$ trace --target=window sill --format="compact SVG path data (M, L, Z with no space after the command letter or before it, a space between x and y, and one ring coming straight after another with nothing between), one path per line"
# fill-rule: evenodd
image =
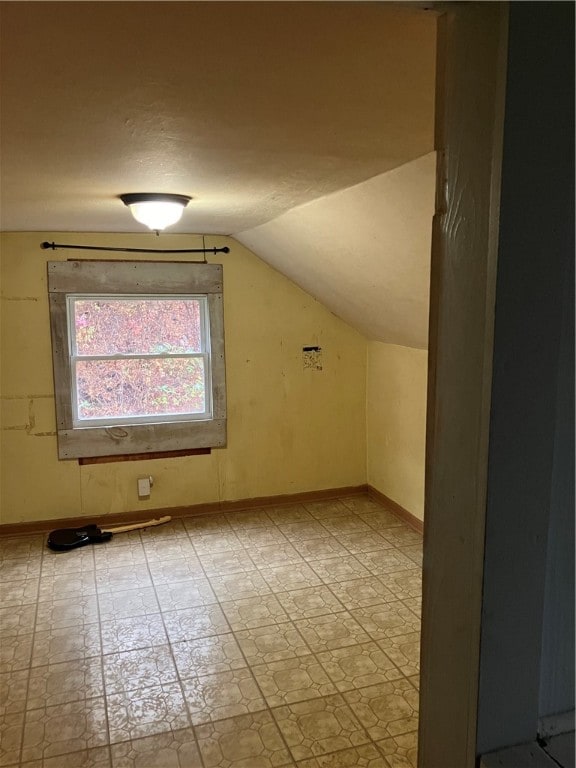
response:
M196 455L207 455L211 454L211 448L198 448L194 449L188 449L132 454L128 454L88 457L84 457L78 458L79 465L85 465L142 460L155 459L162 459Z

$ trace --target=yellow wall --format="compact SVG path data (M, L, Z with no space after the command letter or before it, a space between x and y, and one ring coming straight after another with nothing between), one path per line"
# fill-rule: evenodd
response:
M207 247L229 245L232 253L210 257L210 261L224 263L224 286L228 408L228 448L213 451L211 455L84 466L57 459L46 271L46 261L71 258L92 258L100 254L77 251L40 251L39 244L44 240L82 244L173 248L202 247L201 237L181 235L92 235L68 233L9 233L2 235L0 256L2 297L1 444L2 474L0 523L84 515L98 518L111 513L289 493L360 484L366 482L366 339L234 240L223 237L206 237ZM323 371L302 368L302 346L319 344L323 351ZM136 477L151 474L155 480L150 501L137 501ZM121 258L125 255L102 253L102 258Z
M369 342L367 356L367 463L368 483L419 518L423 520L427 365L427 351L377 342Z

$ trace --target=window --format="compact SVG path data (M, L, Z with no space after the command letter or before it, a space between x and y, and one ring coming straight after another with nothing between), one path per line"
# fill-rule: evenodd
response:
M209 322L206 296L121 296L67 295L68 334L70 342L71 378L74 427L104 424L151 423L152 422L211 418L211 400L209 388Z
M225 384L221 265L186 263L69 261L48 263L48 268L59 457L63 459L147 453L224 446L226 441Z

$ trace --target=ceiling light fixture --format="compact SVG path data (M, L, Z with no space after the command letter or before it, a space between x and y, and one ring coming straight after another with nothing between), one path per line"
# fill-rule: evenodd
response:
M151 193L132 193L119 196L125 205L129 207L134 218L140 223L157 232L178 222L191 197L177 194Z

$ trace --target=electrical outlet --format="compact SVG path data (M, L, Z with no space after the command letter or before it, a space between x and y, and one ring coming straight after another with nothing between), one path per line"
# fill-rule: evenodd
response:
M150 498L151 488L153 484L153 479L151 475L146 477L142 477L137 479L137 490L139 499L146 499Z

